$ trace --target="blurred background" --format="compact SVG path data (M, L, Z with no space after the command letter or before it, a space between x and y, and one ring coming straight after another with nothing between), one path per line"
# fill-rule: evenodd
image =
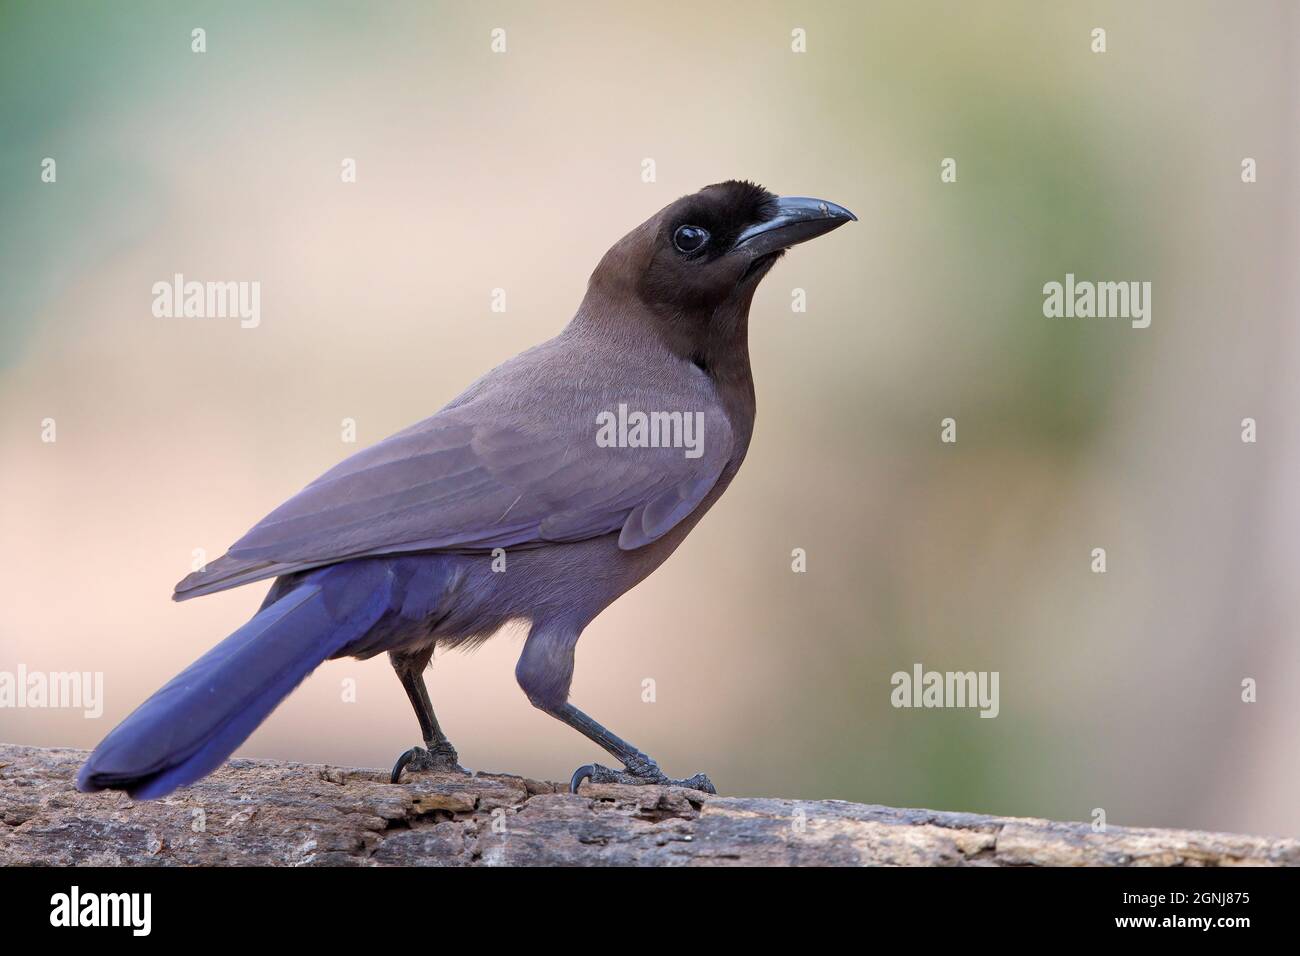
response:
M849 800L1087 821L1101 807L1110 823L1300 834L1300 612L1297 253L1300 12L1294 3L932 3L538 4L476 3L3 3L0 15L0 671L103 671L106 705L99 721L68 710L0 709L0 741L89 748L153 690L248 618L266 590L261 584L177 606L168 596L201 547L213 558L274 506L343 457L433 412L485 370L564 326L605 248L668 201L735 176L848 205L862 221L788 255L758 290L750 326L760 414L748 461L730 491L664 567L594 622L581 641L572 700L682 776L706 770L726 793ZM471 654L440 655L428 677L438 714L467 766L558 780L602 753L529 705L512 678L522 634L510 633ZM326 663L240 750L241 755L384 767L419 737L405 694L384 659ZM1000 714L892 708L890 675L925 668L1000 672ZM1152 282L1152 322L1044 318L1042 286L1070 272L1082 279ZM261 283L261 320L154 318L151 286L173 277ZM1258 420L1258 443L1241 442L1242 418ZM791 573L791 549L807 549L807 573ZM957 160L957 182L939 181L943 158ZM957 443L939 441L945 417L957 420ZM1258 182L1242 183L1243 158L1257 160ZM342 419L356 420L357 445L342 442ZM41 182L43 158L57 160L57 182ZM1107 549L1107 573L1090 570L1096 547ZM793 289L806 290L807 313L791 311ZM1107 52L1091 52L1095 27L1106 29ZM1245 678L1258 681L1258 701L1241 701ZM193 29L206 30L206 53L191 52Z

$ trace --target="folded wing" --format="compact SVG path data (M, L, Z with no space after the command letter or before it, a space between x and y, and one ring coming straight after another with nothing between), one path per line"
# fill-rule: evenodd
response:
M460 403L343 461L268 515L231 547L226 555L178 583L174 597L179 600L286 573L362 556L425 550L476 551L579 540L619 531L619 546L631 550L657 540L696 508L712 488L733 452L732 434L725 413L703 393L681 395L682 408L664 410L703 416L698 457L688 457L683 447L599 447L597 411L613 411L619 402L649 412L664 403L662 392L631 390L598 404L574 391L504 406L490 394Z

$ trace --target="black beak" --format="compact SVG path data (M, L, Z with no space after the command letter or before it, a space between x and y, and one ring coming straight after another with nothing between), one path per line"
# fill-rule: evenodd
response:
M822 235L857 217L847 209L829 201L805 197L782 196L777 199L777 213L774 217L745 229L736 240L733 250L743 252L755 259Z

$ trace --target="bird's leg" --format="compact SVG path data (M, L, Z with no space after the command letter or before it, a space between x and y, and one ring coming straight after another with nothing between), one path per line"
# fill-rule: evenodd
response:
M653 759L613 733L567 701L573 670L573 650L580 632L535 624L527 640L516 669L517 680L533 705L577 730L623 763L625 770L619 771L593 764L579 768L571 778L570 789L575 793L584 779L595 783L652 784L681 786L714 794L716 790L707 776L701 773L683 780L668 778Z
M422 673L432 656L433 650L431 645L427 650L405 655L390 653L390 660L408 695L420 726L424 747L411 748L400 756L391 773L390 782L398 783L404 769L416 771L429 770L433 771L469 773L459 765L457 752L440 728L430 700Z
M718 792L706 774L700 773L685 779L675 779L667 777L652 758L631 744L623 740L573 705L566 702L556 707L541 707L548 713L577 730L622 762L625 770L619 771L597 764L589 764L579 768L571 777L570 791L576 793L584 779L595 783L618 783L635 785L658 784L684 787L712 794Z

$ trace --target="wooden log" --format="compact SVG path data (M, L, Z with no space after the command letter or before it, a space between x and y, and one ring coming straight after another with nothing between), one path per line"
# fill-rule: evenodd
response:
M835 800L795 800L707 795L677 788L585 784L575 796L564 785L491 772L468 776L419 774L399 785L388 784L386 771L238 759L199 783L160 801L134 802L121 793L79 794L72 785L83 751L0 745L0 865L586 865L910 865L963 866L1300 865L1300 841L1180 830L1111 826L1100 832L1085 824L867 805Z

